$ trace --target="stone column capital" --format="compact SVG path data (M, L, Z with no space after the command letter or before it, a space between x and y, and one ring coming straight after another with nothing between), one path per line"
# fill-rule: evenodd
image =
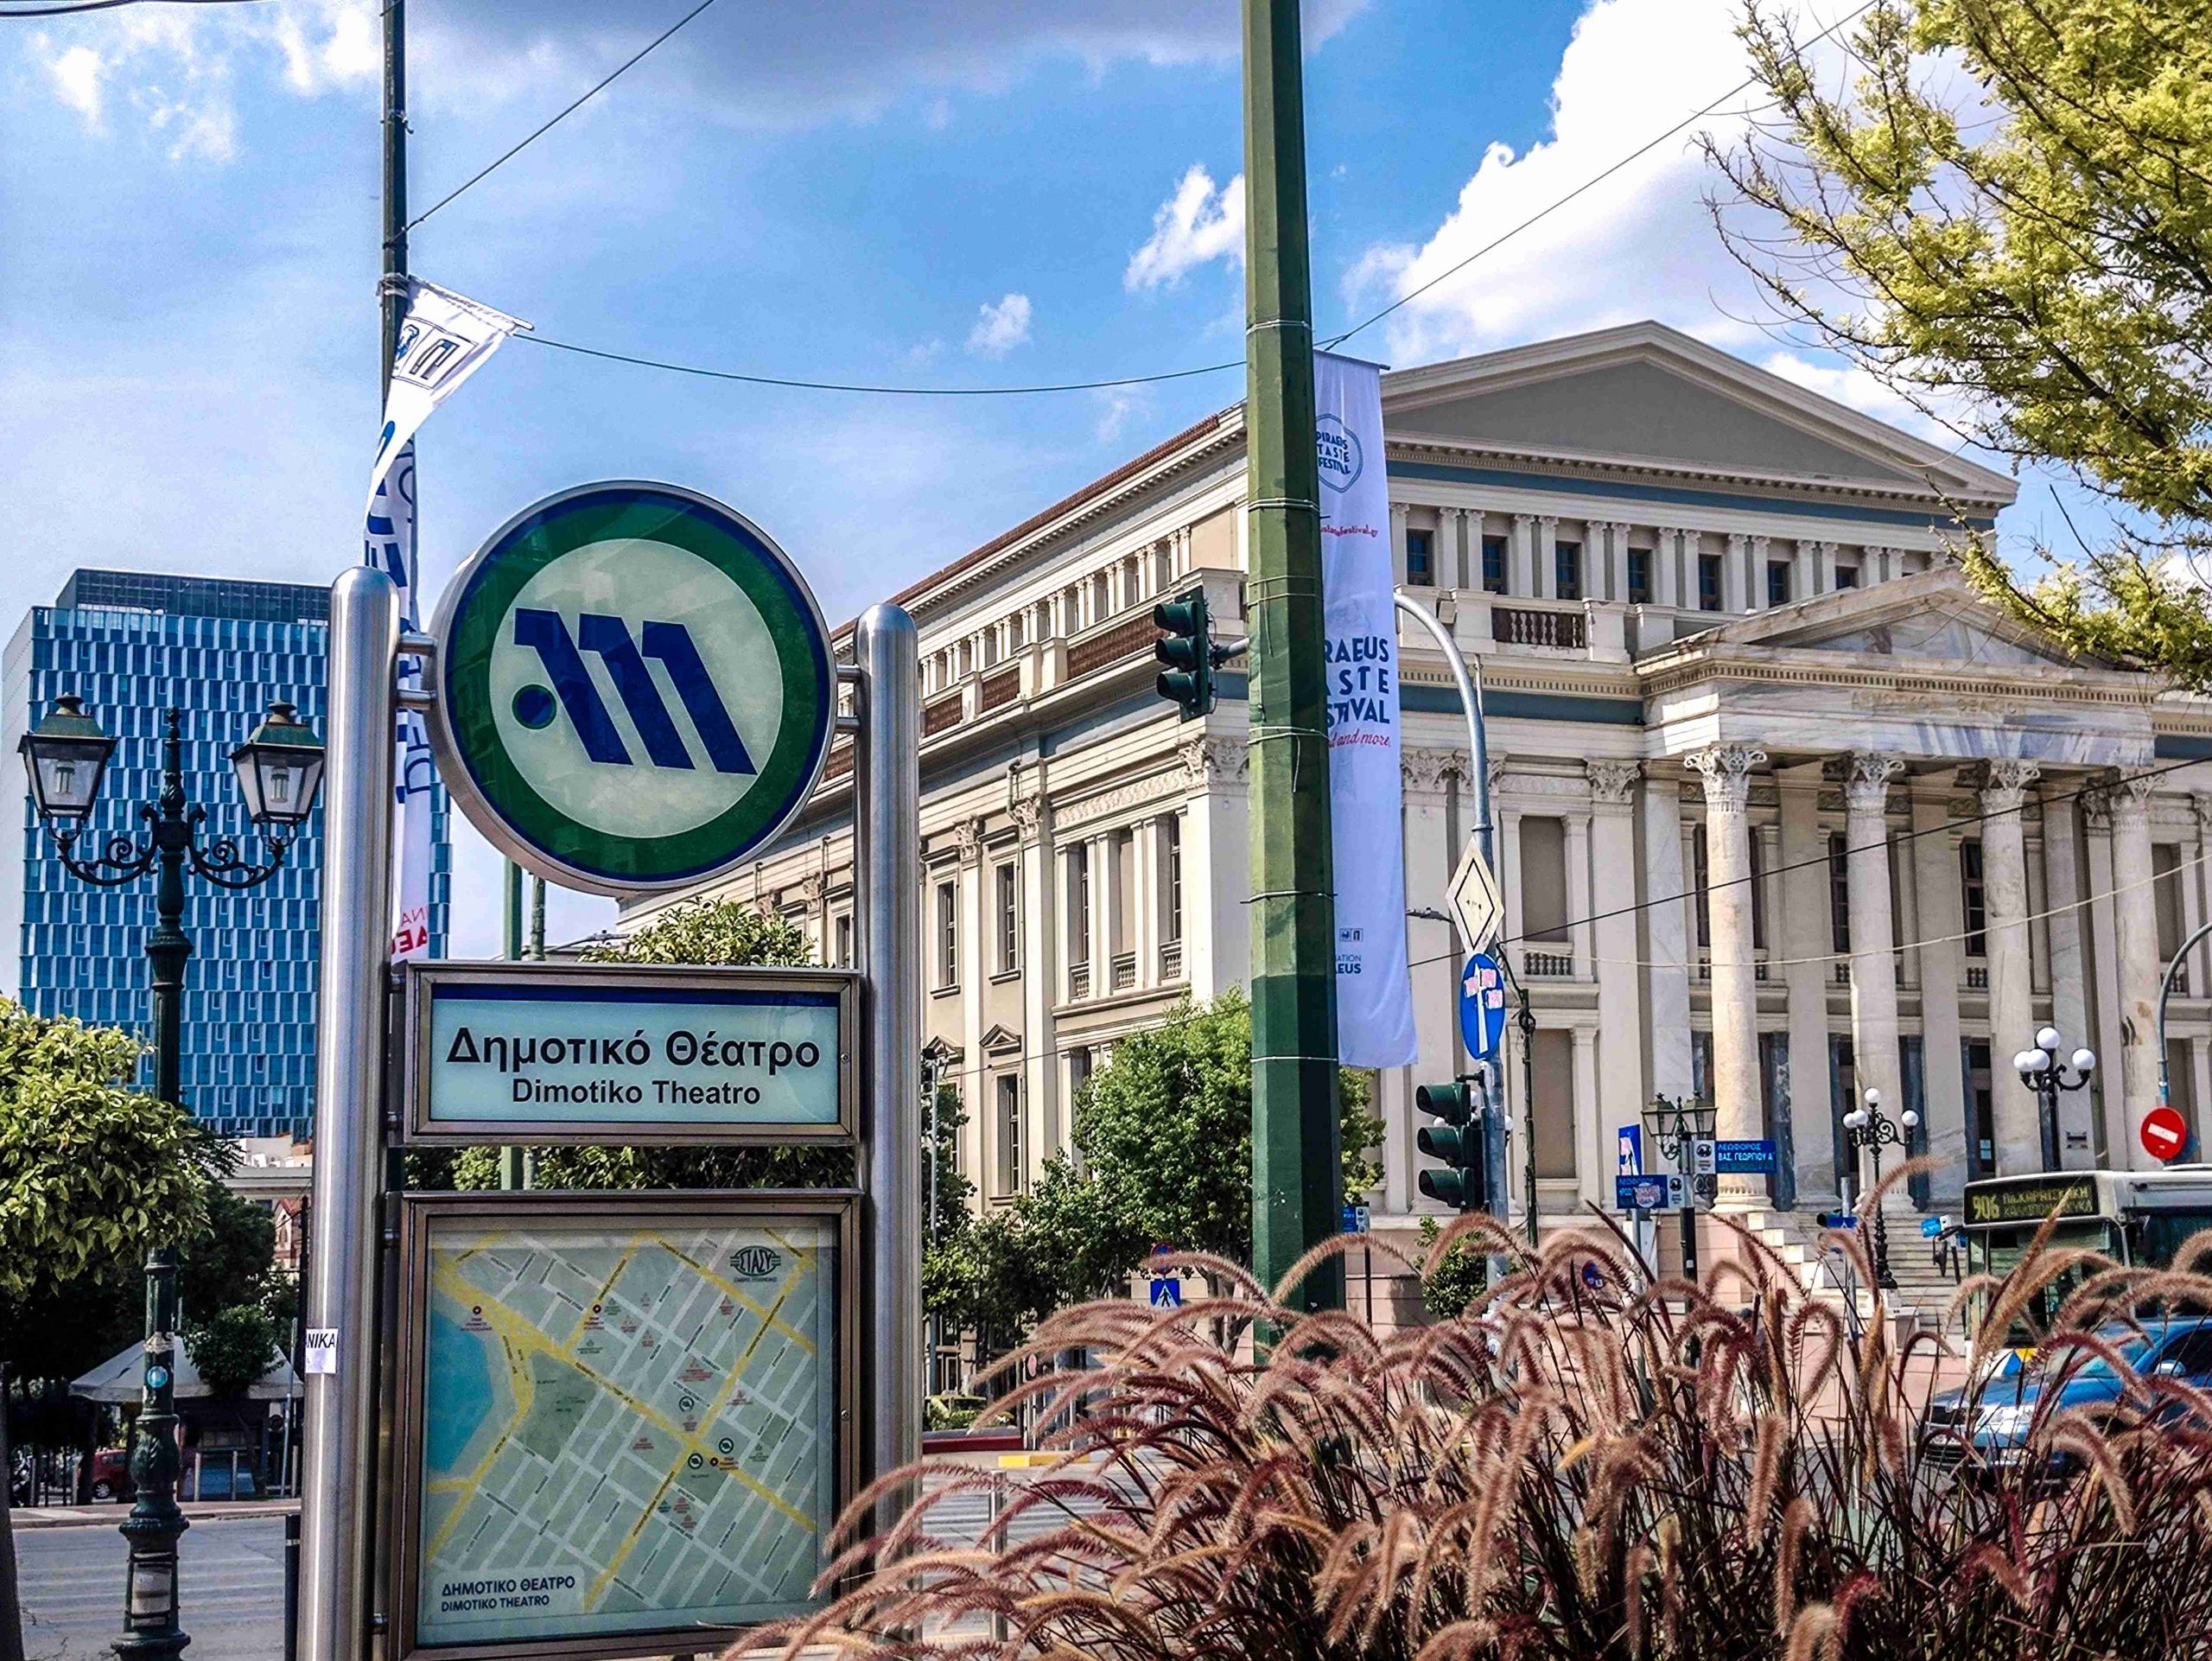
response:
M1488 755L1486 785L1493 798L1501 788L1508 771L1510 757L1503 753L1492 752Z
M1039 839L1048 811L1046 802L1041 796L1028 796L1017 799L1009 805L1020 841L1030 843Z
M2200 792L2192 793L2191 800L2201 833L2212 833L2212 793Z
M2093 785L2082 790L2076 799L2086 829L2094 833L2110 834L2113 816L2111 793L2107 787Z
M1732 743L1718 743L1682 757L1684 766L1701 776L1708 813L1743 814L1747 805L1751 769L1767 761L1767 752L1758 747Z
M980 863L983 847L984 821L980 818L972 818L958 821L953 827L954 842L959 862L963 865L971 866Z
M1446 780L1457 773L1460 762L1458 752L1408 748L1401 751L1402 782L1405 790L1427 793L1440 793L1447 788Z
M1215 736L1198 736L1184 741L1177 751L1187 774L1195 780L1205 782L1243 780L1249 768L1249 746L1241 740Z
M1528 513L1516 512L1511 517L1516 527L1523 527L1533 526L1536 521L1536 516Z
M1905 768L1904 758L1889 753L1853 752L1847 759L1844 782L1847 807L1851 811L1879 813L1885 811L1888 788L1892 780Z
M1592 760L1586 763L1593 803L1602 805L1628 805L1631 800L1635 785L1642 773L1642 762L1633 760Z
M2120 775L2114 778L2104 790L2113 816L2135 820L2147 818L2148 804L2155 782L2154 778L2145 775Z
M1991 814L2015 811L2024 805L2028 787L2041 777L2038 765L2021 758L1994 758L1986 764L1980 787L1980 799L1984 811Z

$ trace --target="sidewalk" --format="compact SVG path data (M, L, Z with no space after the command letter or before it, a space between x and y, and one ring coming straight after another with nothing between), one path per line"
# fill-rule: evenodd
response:
M18 1530L118 1525L128 1517L130 1507L125 1501L77 1506L13 1507L10 1512L13 1527ZM256 1500L182 1502L179 1508L188 1521L215 1520L289 1515L297 1511L298 1500L292 1499Z

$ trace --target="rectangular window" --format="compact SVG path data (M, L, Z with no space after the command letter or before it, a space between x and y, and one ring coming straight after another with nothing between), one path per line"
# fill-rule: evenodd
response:
M837 916L835 932L835 963L836 967L849 969L854 965L854 920L850 913Z
M1627 551L1627 601L1634 604L1651 603L1650 565L1654 550L1631 547Z
M1001 1074L996 1080L995 1119L996 1145L995 1193L1009 1196L1022 1191L1026 1172L1023 1155L1020 1081L1018 1074Z
M1070 1098L1071 1103L1077 1103L1093 1072L1093 1053L1088 1046L1073 1047L1068 1053Z
M2152 851L2157 950L2160 964L2170 963L2180 946L2183 933L2181 907L2182 894L2178 877L2182 849L2172 843L2154 843Z
M1828 845L1832 948L1837 954L1847 954L1850 949L1849 908L1846 838L1842 834L1830 833Z
M1020 950L1017 867L1010 861L995 867L995 885L999 956L998 968L1001 973L1013 972L1020 964Z
M1700 948L1711 948L1711 930L1708 896L1709 874L1707 827L1700 824L1694 829L1692 843L1692 884L1695 897L1697 943Z
M1521 820L1519 842L1523 937L1530 940L1556 942L1569 939L1565 821L1557 818L1525 817Z
M1090 869L1090 845L1080 842L1071 848L1068 855L1069 915L1069 960L1071 965L1089 964L1091 929L1091 874Z
M1699 607L1701 610L1717 612L1722 609L1722 557L1716 555L1699 555L1697 563Z
M1840 591L1857 589L1859 585L1860 573L1859 567L1838 564L1834 570L1834 588Z
M1481 538L1482 586L1486 592L1500 595L1508 592L1508 542L1505 537L1485 535Z
M1183 938L1184 899L1183 893L1183 859L1179 818L1170 816L1161 821L1161 859L1163 869L1163 898L1162 939L1168 942L1179 942Z
M1406 532L1406 581L1409 586L1434 587L1433 534L1429 530L1409 530Z
M937 890L938 972L937 985L940 990L957 985L957 881L948 881L938 884Z
M1766 585L1767 604L1770 608L1787 605L1791 600L1791 565L1785 562L1769 562L1766 570Z
M1748 839L1754 947L1763 949L1767 945L1765 893L1766 879L1765 839L1756 826L1748 829Z
M1531 1111L1535 1169L1539 1179L1566 1180L1577 1175L1576 1140L1574 1130L1574 1056L1572 1033L1562 1029L1546 1029L1533 1034L1532 1055L1535 1082Z
M1977 838L1967 838L1960 843L1961 888L1962 907L1962 925L1967 937L1964 944L1967 956L1977 958L1986 957L1985 888L1983 875L1982 843Z
M1554 546L1555 597L1563 600L1580 600L1583 595L1582 585L1581 544L1573 542L1559 542Z

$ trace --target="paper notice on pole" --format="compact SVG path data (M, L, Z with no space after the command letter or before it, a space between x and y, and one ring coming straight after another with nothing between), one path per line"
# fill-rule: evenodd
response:
M305 1373L309 1374L335 1374L338 1370L338 1330L331 1328L308 1328L304 1334L303 1354Z
M1336 991L1340 1057L1345 1064L1372 1068L1410 1065L1417 1057L1407 947L1395 572L1377 366L1317 352L1314 360L1325 614L1330 785L1335 881Z

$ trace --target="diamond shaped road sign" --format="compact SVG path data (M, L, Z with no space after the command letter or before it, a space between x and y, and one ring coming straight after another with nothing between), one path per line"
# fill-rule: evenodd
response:
M1503 905L1496 880L1477 843L1471 839L1448 888L1452 904L1461 922L1466 949L1471 952L1486 952L1497 942L1503 920Z

